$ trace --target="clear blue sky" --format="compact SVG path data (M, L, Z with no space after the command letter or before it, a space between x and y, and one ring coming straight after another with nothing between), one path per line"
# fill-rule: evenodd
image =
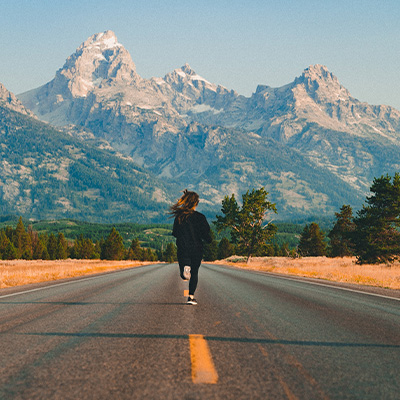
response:
M0 82L16 94L35 88L51 80L70 54L92 34L110 29L115 32L119 40L130 53L140 75L145 78L161 77L188 62L194 70L208 80L249 96L260 83L276 87L290 82L311 64L324 64L355 97L371 104L389 104L400 110L400 0L257 0L112 0L0 0L0 47L1 51Z

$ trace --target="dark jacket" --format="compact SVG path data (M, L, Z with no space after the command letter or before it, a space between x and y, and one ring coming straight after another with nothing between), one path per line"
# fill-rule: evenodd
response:
M202 255L204 242L211 243L212 240L210 232L210 227L204 215L196 211L195 211L179 224L177 216L175 219L172 234L172 235L177 238L178 257L185 256Z

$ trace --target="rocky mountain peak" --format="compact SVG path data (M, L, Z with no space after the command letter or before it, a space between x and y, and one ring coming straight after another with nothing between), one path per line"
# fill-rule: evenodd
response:
M309 96L313 98L316 102L321 103L321 102L326 103L326 102L335 103L339 100L346 101L350 98L350 93L340 83L336 76L330 72L326 66L318 64L307 67L303 72L301 76L295 79L294 86L301 86Z
M319 64L314 64L316 65L311 65L303 71L302 76L309 79L314 80L334 79L334 75L330 72L326 66Z
M137 74L135 65L128 51L119 43L115 34L111 31L104 31L106 32L94 34L78 47L75 53L69 57L63 67L57 73L55 80L59 80L61 84L64 83L65 89L74 97L86 97L88 93L95 88L105 83L116 83L131 84L141 80Z
M84 48L89 49L89 48L98 47L102 51L107 49L111 49L117 47L122 47L122 44L119 43L117 38L114 32L108 29L107 31L95 34L90 37L77 49L78 51Z
M136 68L128 51L118 41L115 33L109 30L91 36L79 46L73 54L68 57L63 67L58 70L54 79L46 84L36 89L20 94L19 97L24 104L43 119L56 125L66 125L71 123L68 113L73 111L69 109L74 103L76 98L80 100L99 90L106 91L110 88L112 92L116 87L133 88L141 83L142 79L136 72Z
M188 76L194 75L196 74L194 70L192 70L192 69L188 63L185 63L184 66L181 67L181 69L185 74L190 75Z
M184 63L186 64L180 68L176 69L171 73L167 74L164 79L171 84L172 81L182 83L187 83L194 84L197 86L200 82L209 86L216 86L209 82L205 79L199 75L192 69L188 63Z
M34 117L34 114L29 110L25 108L21 101L17 99L17 98L12 92L8 91L4 85L0 83L0 106L3 106L14 111L16 111L29 116Z
M4 85L0 83L0 100L1 102L9 104L18 102L17 98L12 93L8 91Z

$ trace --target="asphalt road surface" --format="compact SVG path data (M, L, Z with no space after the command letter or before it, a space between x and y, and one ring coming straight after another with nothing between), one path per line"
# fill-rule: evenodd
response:
M134 268L113 273L36 286L0 290L0 399L296 399L400 399L400 302L395 290L383 296L358 292L308 281L204 264L200 269L197 306L186 305L184 294L188 282L180 281L177 264L166 265L160 264Z

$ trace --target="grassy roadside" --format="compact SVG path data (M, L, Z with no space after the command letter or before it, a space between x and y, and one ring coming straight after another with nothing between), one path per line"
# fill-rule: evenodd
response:
M87 275L149 264L151 262L129 261L84 260L74 260L68 259L66 260L56 260L52 261L46 260L34 260L30 261L22 260L0 260L0 289L10 287L42 282Z
M246 269L323 279L334 281L394 289L400 289L400 262L389 265L357 265L354 258L307 257L296 259L281 257L258 257L252 258L250 264L246 264L240 257L233 256L228 259L214 262L212 264L226 264ZM129 261L82 260L73 260L69 259L52 261L36 260L32 261L18 260L0 260L0 289L32 283L36 283L93 274L144 265L151 262Z
M391 265L359 265L355 263L355 258L350 257L338 258L316 257L307 257L295 259L283 257L255 257L251 259L250 264L247 264L238 257L233 256L228 259L214 262L216 264L224 264L252 270L271 272L284 274L323 279L332 281L349 283L393 289L400 289L400 263L398 262Z

